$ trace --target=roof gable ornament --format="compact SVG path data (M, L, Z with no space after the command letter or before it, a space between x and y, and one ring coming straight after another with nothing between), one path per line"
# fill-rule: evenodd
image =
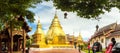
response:
M117 26L117 22L109 28L112 30L115 30L116 26Z

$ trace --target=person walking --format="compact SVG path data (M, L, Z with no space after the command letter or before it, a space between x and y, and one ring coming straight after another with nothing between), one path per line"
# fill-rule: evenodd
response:
M112 53L112 51L111 51L116 42L115 38L113 38L112 37L111 42L108 46L105 52L106 53Z
M78 46L79 53L82 51L80 51L81 49L81 45L79 43Z

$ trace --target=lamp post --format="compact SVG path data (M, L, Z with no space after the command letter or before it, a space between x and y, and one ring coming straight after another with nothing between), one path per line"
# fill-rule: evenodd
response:
M65 11L64 15L64 19L68 18L67 17L67 13Z

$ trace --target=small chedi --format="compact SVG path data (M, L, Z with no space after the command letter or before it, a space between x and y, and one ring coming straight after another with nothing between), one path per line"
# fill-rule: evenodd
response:
M82 47L84 44L84 42L82 38L80 32L77 38L77 43L81 45Z
M40 23L40 21L39 19L37 26L37 28L33 36L33 42L32 46L35 47L45 47L46 46L45 41L45 36L43 35L45 35L42 29L42 27Z

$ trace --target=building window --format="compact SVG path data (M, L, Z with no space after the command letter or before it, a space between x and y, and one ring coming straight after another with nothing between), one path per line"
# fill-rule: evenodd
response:
M101 39L101 43L105 42L104 41L104 39Z

